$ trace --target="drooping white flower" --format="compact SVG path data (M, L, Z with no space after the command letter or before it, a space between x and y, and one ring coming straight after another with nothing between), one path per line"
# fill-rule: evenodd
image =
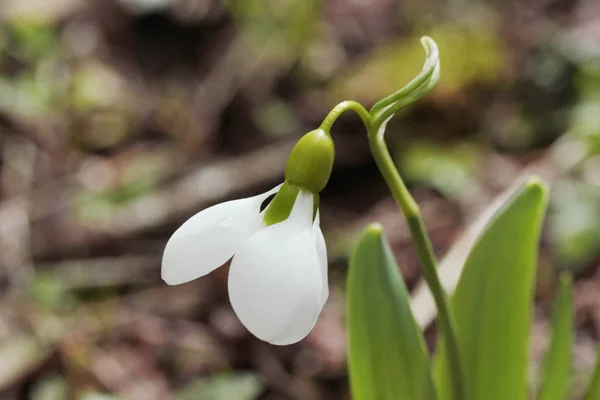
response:
M170 238L164 252L162 264L162 277L165 282L172 285L184 283L205 275L217 268L233 257L229 273L228 290L233 309L247 329L260 339L278 345L293 344L305 337L311 330L328 296L326 245L319 224L319 212L313 220L314 193L299 189L289 216L283 221L266 227L259 207L272 194L280 190L279 186L270 191L258 196L221 203L199 212L184 223Z
M320 128L305 134L293 148L285 166L285 183L261 195L219 204L204 210L190 218L172 235L165 248L162 264L162 279L172 285L184 283L205 275L232 259L229 273L228 290L233 309L247 329L260 339L278 345L292 344L304 338L311 330L328 297L326 244L320 228L319 212L317 208L320 191L327 185L332 169L335 150L330 133ZM261 206L268 196L277 193L262 213Z

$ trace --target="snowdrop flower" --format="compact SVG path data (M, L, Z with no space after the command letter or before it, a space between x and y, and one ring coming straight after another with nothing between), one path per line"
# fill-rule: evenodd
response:
M277 345L285 345L298 342L310 332L328 297L326 245L319 225L318 194L326 185L333 165L334 149L330 135L319 128L303 136L291 152L285 168L285 183L261 195L222 203L203 210L189 219L172 235L165 248L162 263L162 278L168 284L173 285L185 283L207 274L232 258L228 281L229 296L233 309L246 328L261 340ZM274 198L261 213L261 205L274 193Z

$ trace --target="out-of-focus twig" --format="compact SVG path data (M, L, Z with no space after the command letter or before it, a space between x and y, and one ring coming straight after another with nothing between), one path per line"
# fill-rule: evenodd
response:
M150 269L159 270L153 267L160 265L160 256L155 256L124 256L112 258L98 258L74 260L66 260L47 265L43 264L36 264L36 268L41 271L46 270L50 271L55 276L57 281L61 282L62 288L66 290L93 288L131 284L139 285L144 283L155 282L156 276L148 273Z
M21 18L25 19L30 18L35 18L56 21L71 15L84 5L86 1L78 0L62 0L58 2L51 2L44 0L3 0L0 4L0 15L6 18Z
M215 65L195 90L194 99L195 108L201 111L211 120L216 120L224 108L248 81L266 69L277 76L284 74L293 64L297 56L285 51L285 44L278 35L274 34L267 40L258 54L250 50L254 47L249 41L249 35L243 30L233 39L224 53Z

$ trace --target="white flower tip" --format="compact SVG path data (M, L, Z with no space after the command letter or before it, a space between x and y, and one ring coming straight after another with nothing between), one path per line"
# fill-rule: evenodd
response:
M209 273L222 265L232 257L237 247L260 226L260 218L259 213L260 205L264 199L278 189L277 188L257 196L221 203L203 210L190 218L172 235L167 244L163 254L161 277L168 285L177 285L191 281Z
M175 274L171 274L168 272L173 270L168 268L167 267L166 269L164 265L163 266L161 270L161 277L164 282L169 285L177 285L182 284L187 282L187 280L179 279L180 277Z
M303 336L294 338L290 340L290 339L278 341L266 341L269 343L276 346L286 346L298 343L299 342L306 338L310 333L310 331L307 331Z

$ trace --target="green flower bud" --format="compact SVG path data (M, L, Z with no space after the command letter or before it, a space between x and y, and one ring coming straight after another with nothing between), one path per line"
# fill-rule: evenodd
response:
M285 169L285 180L299 187L310 191L316 194L320 192L326 185L330 177L333 165L335 152L333 141L329 133L321 129L317 129L306 134L301 138L292 150L287 162Z

